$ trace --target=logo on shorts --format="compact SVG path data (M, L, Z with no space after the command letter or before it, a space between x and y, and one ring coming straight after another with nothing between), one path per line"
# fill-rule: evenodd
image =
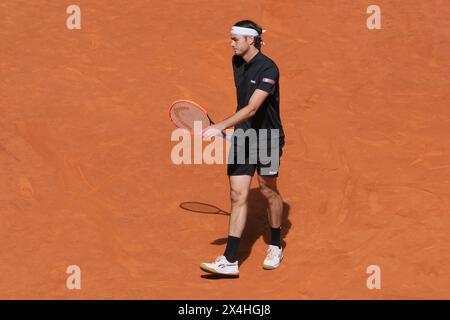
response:
M250 80L251 83L256 84L256 81L254 80Z

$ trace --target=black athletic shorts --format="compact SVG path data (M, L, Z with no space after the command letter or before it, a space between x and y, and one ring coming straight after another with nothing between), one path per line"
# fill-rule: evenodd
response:
M245 145L245 155L237 155L244 150L244 148L239 148L235 141L230 148L227 166L227 176L233 176L246 175L253 176L256 170L260 176L278 177L279 173L280 158L281 158L283 146L277 146L271 149L270 142L268 143L268 147L264 148L261 153L258 145L251 149L248 144ZM250 153L250 149L255 151Z

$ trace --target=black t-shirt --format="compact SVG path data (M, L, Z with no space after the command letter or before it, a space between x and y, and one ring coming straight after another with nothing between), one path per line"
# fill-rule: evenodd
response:
M241 56L233 55L232 62L234 73L234 78L237 91L237 102L238 100L237 110L247 106L252 95L256 89L260 89L269 93L268 97L264 101L255 114L255 115L236 125L234 129L241 129L246 130L252 128L258 131L258 129L279 129L279 146L284 146L284 133L281 122L279 106L280 102L279 77L279 71L277 65L269 58L259 51L247 64Z

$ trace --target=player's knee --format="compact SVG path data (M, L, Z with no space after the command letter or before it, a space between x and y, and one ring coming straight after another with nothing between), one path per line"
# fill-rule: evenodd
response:
M270 201L271 200L278 197L279 195L277 191L267 186L260 186L260 191L263 196L268 200Z
M247 199L248 192L241 190L236 189L232 189L231 192L231 201L233 205L241 205L245 203L246 203Z

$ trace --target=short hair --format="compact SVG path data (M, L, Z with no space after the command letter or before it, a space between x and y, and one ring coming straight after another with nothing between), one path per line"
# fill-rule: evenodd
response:
M255 36L254 39L254 43L255 47L259 50L261 50L262 40L261 36L263 30L261 26L260 26L255 22L251 20L241 20L234 24L234 26L240 27L249 28L256 30L258 32L258 36Z

